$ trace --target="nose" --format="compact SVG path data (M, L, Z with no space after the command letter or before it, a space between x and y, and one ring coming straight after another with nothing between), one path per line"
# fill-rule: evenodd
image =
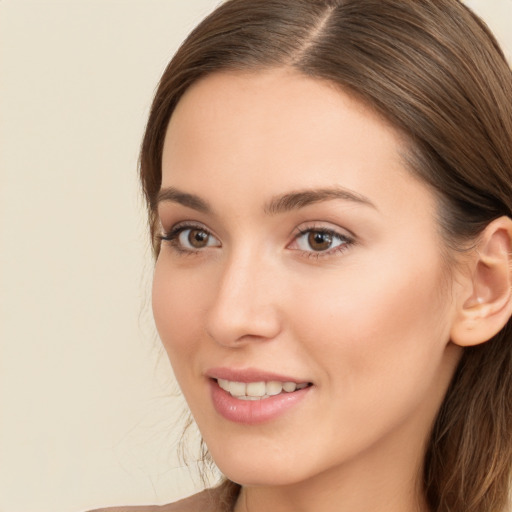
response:
M247 250L245 254L233 254L224 265L220 273L219 284L206 318L206 329L209 336L218 344L229 347L240 347L250 342L271 340L277 336L281 329L280 309L278 306L276 274L271 262L266 262L255 254L250 254Z

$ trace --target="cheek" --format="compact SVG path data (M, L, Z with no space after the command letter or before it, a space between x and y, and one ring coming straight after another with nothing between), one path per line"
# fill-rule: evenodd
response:
M157 262L153 280L152 299L153 314L158 332L179 382L184 371L191 367L191 358L196 352L203 328L198 319L205 315L201 299L205 295L201 293L201 283L195 284L194 276L189 276L185 273L172 271L166 263L164 254Z
M301 331L304 345L310 356L324 371L332 396L341 393L358 401L364 395L363 403L375 402L378 409L383 398L404 395L403 387L415 393L433 383L449 337L449 315L447 305L447 294L439 292L443 277L440 265L431 264L426 257L424 265L419 265L417 260L412 263L405 262L387 261L383 258L379 265L365 266L364 271L353 268L337 277L333 276L323 289L329 291L320 295L316 294L295 304L297 335Z
M295 301L294 339L299 340L319 379L320 410L325 417L323 437L333 440L328 453L350 453L385 437L400 426L408 424L416 435L429 425L437 410L453 372L457 360L445 358L449 332L447 315L439 288L442 277L440 272L426 264L420 273L405 265L389 268L384 265L365 266L365 273L354 269L336 279L332 277L326 289L331 290L326 294L313 294L305 300ZM309 428L319 428L317 422L312 422Z

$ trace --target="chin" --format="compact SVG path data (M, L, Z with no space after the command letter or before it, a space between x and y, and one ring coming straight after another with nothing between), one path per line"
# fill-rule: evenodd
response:
M262 487L271 486L276 487L293 485L308 479L309 475L303 474L297 474L297 472L281 466L277 468L271 464L265 464L265 467L253 467L249 464L229 464L223 465L225 470L220 467L221 471L229 480L246 487Z
M322 472L322 468L318 468L311 458L294 450L269 446L265 447L261 440L256 446L245 449L232 446L228 449L221 445L217 451L214 447L210 452L219 470L230 480L244 486L254 487L261 486L290 486L311 478L316 474Z

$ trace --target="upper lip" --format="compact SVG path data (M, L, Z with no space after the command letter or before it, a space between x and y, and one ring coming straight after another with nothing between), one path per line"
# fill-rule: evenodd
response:
M309 383L310 381L299 378L266 371L254 368L248 368L238 369L222 367L208 369L205 373L207 377L215 379L221 379L230 381L247 383L254 382L263 382L275 381L282 382Z

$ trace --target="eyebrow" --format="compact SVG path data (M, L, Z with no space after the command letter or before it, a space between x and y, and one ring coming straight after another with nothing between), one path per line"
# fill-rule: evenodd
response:
M279 196L273 198L265 205L264 210L266 214L274 215L303 208L312 204L324 201L338 199L368 206L377 209L375 205L366 197L360 194L342 187L332 187L330 188L310 189L292 192ZM160 190L157 195L156 201L156 205L162 202L173 202L206 214L212 213L213 210L209 203L197 195L184 192L174 187L167 187Z
M211 213L212 209L208 203L197 195L184 192L179 190L174 187L168 187L160 190L157 195L156 200L156 206L162 202L174 202L203 213Z
M320 202L335 199L352 202L368 206L377 209L375 205L366 197L360 194L342 187L329 187L331 188L310 189L288 193L284 195L273 198L265 207L265 212L269 214L276 214L298 209Z

